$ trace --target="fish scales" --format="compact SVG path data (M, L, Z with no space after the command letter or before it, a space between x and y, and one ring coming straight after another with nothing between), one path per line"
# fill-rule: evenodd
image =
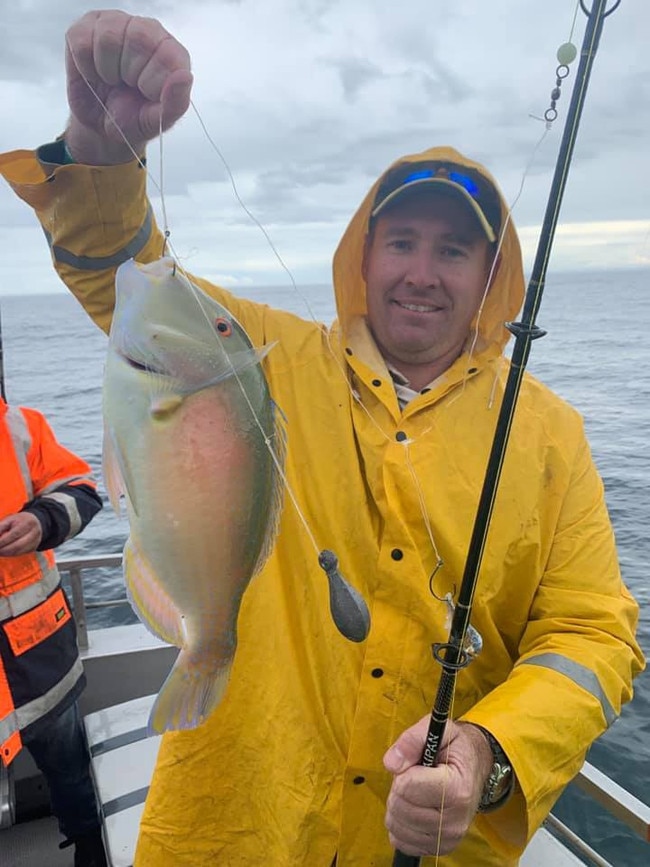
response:
M280 416L272 402L260 362L267 349L254 349L243 329L225 308L191 284L167 258L141 267L131 260L119 267L116 278L116 306L110 334L104 385L104 477L111 501L117 508L119 495L125 496L130 532L125 549L125 580L130 600L141 619L157 636L180 647L179 656L152 709L149 725L154 732L197 726L218 704L225 690L236 646L236 624L241 598L252 576L261 568L275 539L282 496L281 466L284 454L284 433ZM277 448L276 463L267 445L267 439Z

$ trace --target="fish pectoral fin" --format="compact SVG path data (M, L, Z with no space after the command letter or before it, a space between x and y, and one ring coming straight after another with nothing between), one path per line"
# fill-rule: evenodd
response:
M141 621L155 636L168 643L178 647L182 646L185 640L182 618L174 602L164 588L152 566L133 540L129 539L124 548L123 568L128 599L133 609Z
M166 731L188 729L194 728L203 723L221 701L227 686L232 665L232 658L224 660L221 666L216 668L213 663L209 668L194 663L189 650L182 649L170 673L162 686L151 710L148 726L149 734L161 734Z
M276 346L279 341L276 340L269 343L263 345L254 349L258 361L263 360L270 351Z
M152 399L150 407L151 415L158 420L163 419L173 414L180 406L183 402L183 397L178 395L165 395Z

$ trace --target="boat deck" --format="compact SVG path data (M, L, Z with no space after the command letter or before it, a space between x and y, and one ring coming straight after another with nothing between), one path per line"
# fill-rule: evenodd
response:
M61 850L57 846L63 839L59 833L56 820L51 816L17 824L8 829L0 831L1 861L2 867L63 867L73 867L74 851L72 847Z

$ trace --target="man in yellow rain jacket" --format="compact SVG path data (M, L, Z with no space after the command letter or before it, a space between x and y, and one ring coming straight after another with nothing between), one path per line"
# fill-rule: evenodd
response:
M617 717L644 662L634 638L638 608L621 581L601 480L594 468L579 415L529 375L523 383L471 619L483 638L483 651L459 676L447 737L448 764L430 770L418 766L439 673L430 646L447 638L447 595L458 589L507 370L505 321L515 317L524 297L519 241L493 180L483 168L446 147L400 159L373 187L350 222L333 259L338 321L329 329L200 283L242 322L255 345L278 342L264 363L272 393L288 419L287 475L319 546L336 549L344 573L369 602L373 621L367 640L353 645L338 634L329 615L327 587L306 531L290 504L284 510L279 538L267 565L245 594L239 620L240 641L227 696L209 720L195 730L165 735L144 813L136 859L138 867L199 867L207 865L389 866L395 845L409 854L443 854L439 865L515 865L526 843L583 761L588 747ZM70 123L65 138L38 150L5 154L0 169L19 195L34 208L48 236L57 271L101 328L109 329L115 267L133 255L143 262L157 258L164 247L145 194L145 174L98 107L82 76L99 92L137 154L161 127L169 128L187 108L191 83L187 53L157 22L114 11L87 14L68 32ZM493 774L496 757L509 767L504 774Z

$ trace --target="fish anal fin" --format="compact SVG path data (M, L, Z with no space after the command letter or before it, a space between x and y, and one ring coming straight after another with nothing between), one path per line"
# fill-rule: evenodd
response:
M196 665L192 660L190 651L183 649L179 654L173 667L160 690L150 713L148 729L150 735L179 730L192 729L203 723L221 701L227 686L232 665L232 659L225 660L221 667Z
M175 604L162 585L151 565L131 538L126 544L124 550L124 576L129 602L142 623L157 637L170 644L180 647L184 644L184 635L182 619Z

